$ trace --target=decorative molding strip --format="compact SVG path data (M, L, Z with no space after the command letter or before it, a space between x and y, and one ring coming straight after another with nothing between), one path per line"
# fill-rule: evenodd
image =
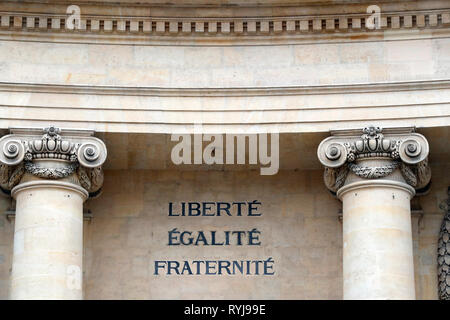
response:
M48 84L0 82L0 92L26 92L41 93L74 94L115 95L138 96L164 96L203 97L207 96L216 97L244 96L293 95L304 95L352 93L392 92L422 90L433 90L450 89L450 79L435 80L396 82L364 83L356 84L331 85L296 86L282 87L257 87L213 88L175 88L153 87L130 87L116 86L74 85Z
M136 17L100 16L86 15L82 17L79 29L70 30L65 28L67 15L47 14L35 14L11 12L0 12L0 29L14 31L37 32L61 32L71 34L89 33L110 35L131 34L141 34L157 36L207 36L211 37L232 35L237 36L271 36L285 34L328 33L357 32L374 32L380 30L367 28L367 19L371 16L365 13L359 14L279 17L218 18L188 18ZM390 13L382 13L379 26L381 30L387 30L435 28L450 27L450 9L443 10L394 12Z
M14 134L24 136L28 135L32 136L42 134L42 130L43 131L41 127L10 127L9 130L11 134ZM67 136L74 137L92 137L94 136L94 132L95 131L86 129L64 128L59 128L60 131L64 133L64 136L69 137Z
M9 222L15 221L16 211L15 209L9 209L4 212L4 214L6 218ZM93 212L92 214L91 210L88 209L84 211L83 212L83 220L86 221L91 222L93 218Z

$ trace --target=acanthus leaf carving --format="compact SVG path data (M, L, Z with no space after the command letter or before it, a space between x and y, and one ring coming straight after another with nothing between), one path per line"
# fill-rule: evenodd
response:
M22 177L25 172L24 164L22 163L19 164L15 166L9 166L4 164L0 164L0 185L2 189L6 190L10 190L17 185L20 181Z
M403 177L408 184L414 187L416 187L417 183L417 178L412 169L407 165L403 163L402 163L400 167L401 172Z
M328 189L332 191L332 192L336 192L339 188L343 186L349 170L347 166L341 166L343 167L335 168L330 168L326 167L324 173L324 182Z
M103 171L101 167L91 168L87 168L79 166L77 173L81 186L85 189L90 193L94 193L98 191L102 187L104 178Z

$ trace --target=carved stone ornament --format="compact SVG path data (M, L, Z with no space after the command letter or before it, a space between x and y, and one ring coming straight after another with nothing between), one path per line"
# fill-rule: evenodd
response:
M370 126L363 129L358 137L353 130L338 132L322 141L318 148L318 158L325 167L324 176L324 182L328 189L335 193L344 185L347 177L350 172L363 179L377 179L384 178L392 174L395 170L399 169L406 183L418 190L427 186L431 178L431 173L428 163L429 146L424 136L414 133L412 129L388 129L384 130L379 127ZM380 159L380 165L367 165L365 160Z
M442 222L440 231L439 235L438 248L438 285L439 299L444 300L450 300L450 187L448 187L448 198L440 204L440 208L445 211L444 218Z
M0 186L4 191L9 191L20 182L25 172L44 179L62 179L76 173L81 186L91 193L95 193L102 187L103 179L102 164L106 161L107 151L102 141L92 136L92 131L87 132L80 130L63 130L51 126L40 131L36 129L11 129L12 134L0 138Z

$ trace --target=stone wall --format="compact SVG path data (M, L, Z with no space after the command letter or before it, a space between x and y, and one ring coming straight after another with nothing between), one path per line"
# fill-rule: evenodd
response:
M87 203L95 217L91 223L86 224L85 295L86 299L101 298L115 298L122 299L139 298L168 299L211 298L320 299L339 299L341 295L341 224L338 219L339 202L328 195L322 184L320 172L283 172L271 177L259 175L259 171L227 172L175 171L115 171L106 173L105 189L102 196ZM243 276L239 275L205 276L177 276L153 275L154 260L213 259L255 259L272 257L275 261L275 276ZM190 230L249 230L256 228L261 231L262 247L237 246L221 247L168 247L168 230L175 228ZM186 201L252 201L256 199L262 202L262 217L168 217L168 203Z
M338 218L341 203L330 195L322 182L322 170L306 171L281 171L275 176L260 176L258 171L221 171L139 170L106 170L103 194L98 198L87 201L85 208L92 211L94 219L85 222L84 259L84 290L86 299L217 299L342 299L342 225ZM437 299L436 250L438 234L443 213L438 207L439 203L446 198L446 190L450 182L445 176L449 165L433 165L433 187L428 195L421 197L420 203L424 212L423 216L413 214L413 230L415 259L416 289L418 299ZM271 257L275 260L275 275L260 276L224 275L220 276L174 275L154 275L154 260L235 259L266 259ZM168 246L168 231L176 227L180 230L249 230L256 228L261 231L262 246L197 247L189 246L180 247ZM168 203L186 201L241 201L261 200L262 217L168 217ZM14 223L1 216L0 223L0 299L7 299L11 264ZM10 207L10 199L2 197L0 203L2 214Z
M106 85L111 86L139 86L175 88L225 88L248 87L272 87L344 84L355 84L385 81L416 81L445 79L450 67L449 58L450 41L446 38L392 41L387 36L377 41L365 42L324 43L260 46L256 45L230 46L231 42L224 46L157 46L141 45L137 46L119 45L84 44L0 41L2 69L0 81L15 83L74 84Z
M448 174L450 166L447 162L447 164L431 166L433 174L431 190L427 195L420 197L420 203L424 216L413 218L413 241L415 257L414 261L417 299L438 299L437 282L437 248L439 232L444 214L443 210L439 209L439 205L447 199L447 189L450 184L450 178Z

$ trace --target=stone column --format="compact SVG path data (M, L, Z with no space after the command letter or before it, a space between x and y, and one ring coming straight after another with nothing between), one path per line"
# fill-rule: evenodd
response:
M83 217L83 203L88 197L99 193L103 180L102 165L106 158L106 148L102 141L93 137L93 131L75 130L61 130L52 126L43 130L33 129L12 129L11 134L0 138L0 187L16 200L16 211L13 258L10 295L10 299L82 299Z
M413 132L413 128L383 129L376 127L370 127L362 130L350 130L334 132L332 136L322 141L318 149L319 160L325 166L324 181L326 185L343 203L343 277L344 299L415 299L413 254L410 203L417 190L422 190L429 185L431 175L427 158L429 151L427 140L421 135Z

